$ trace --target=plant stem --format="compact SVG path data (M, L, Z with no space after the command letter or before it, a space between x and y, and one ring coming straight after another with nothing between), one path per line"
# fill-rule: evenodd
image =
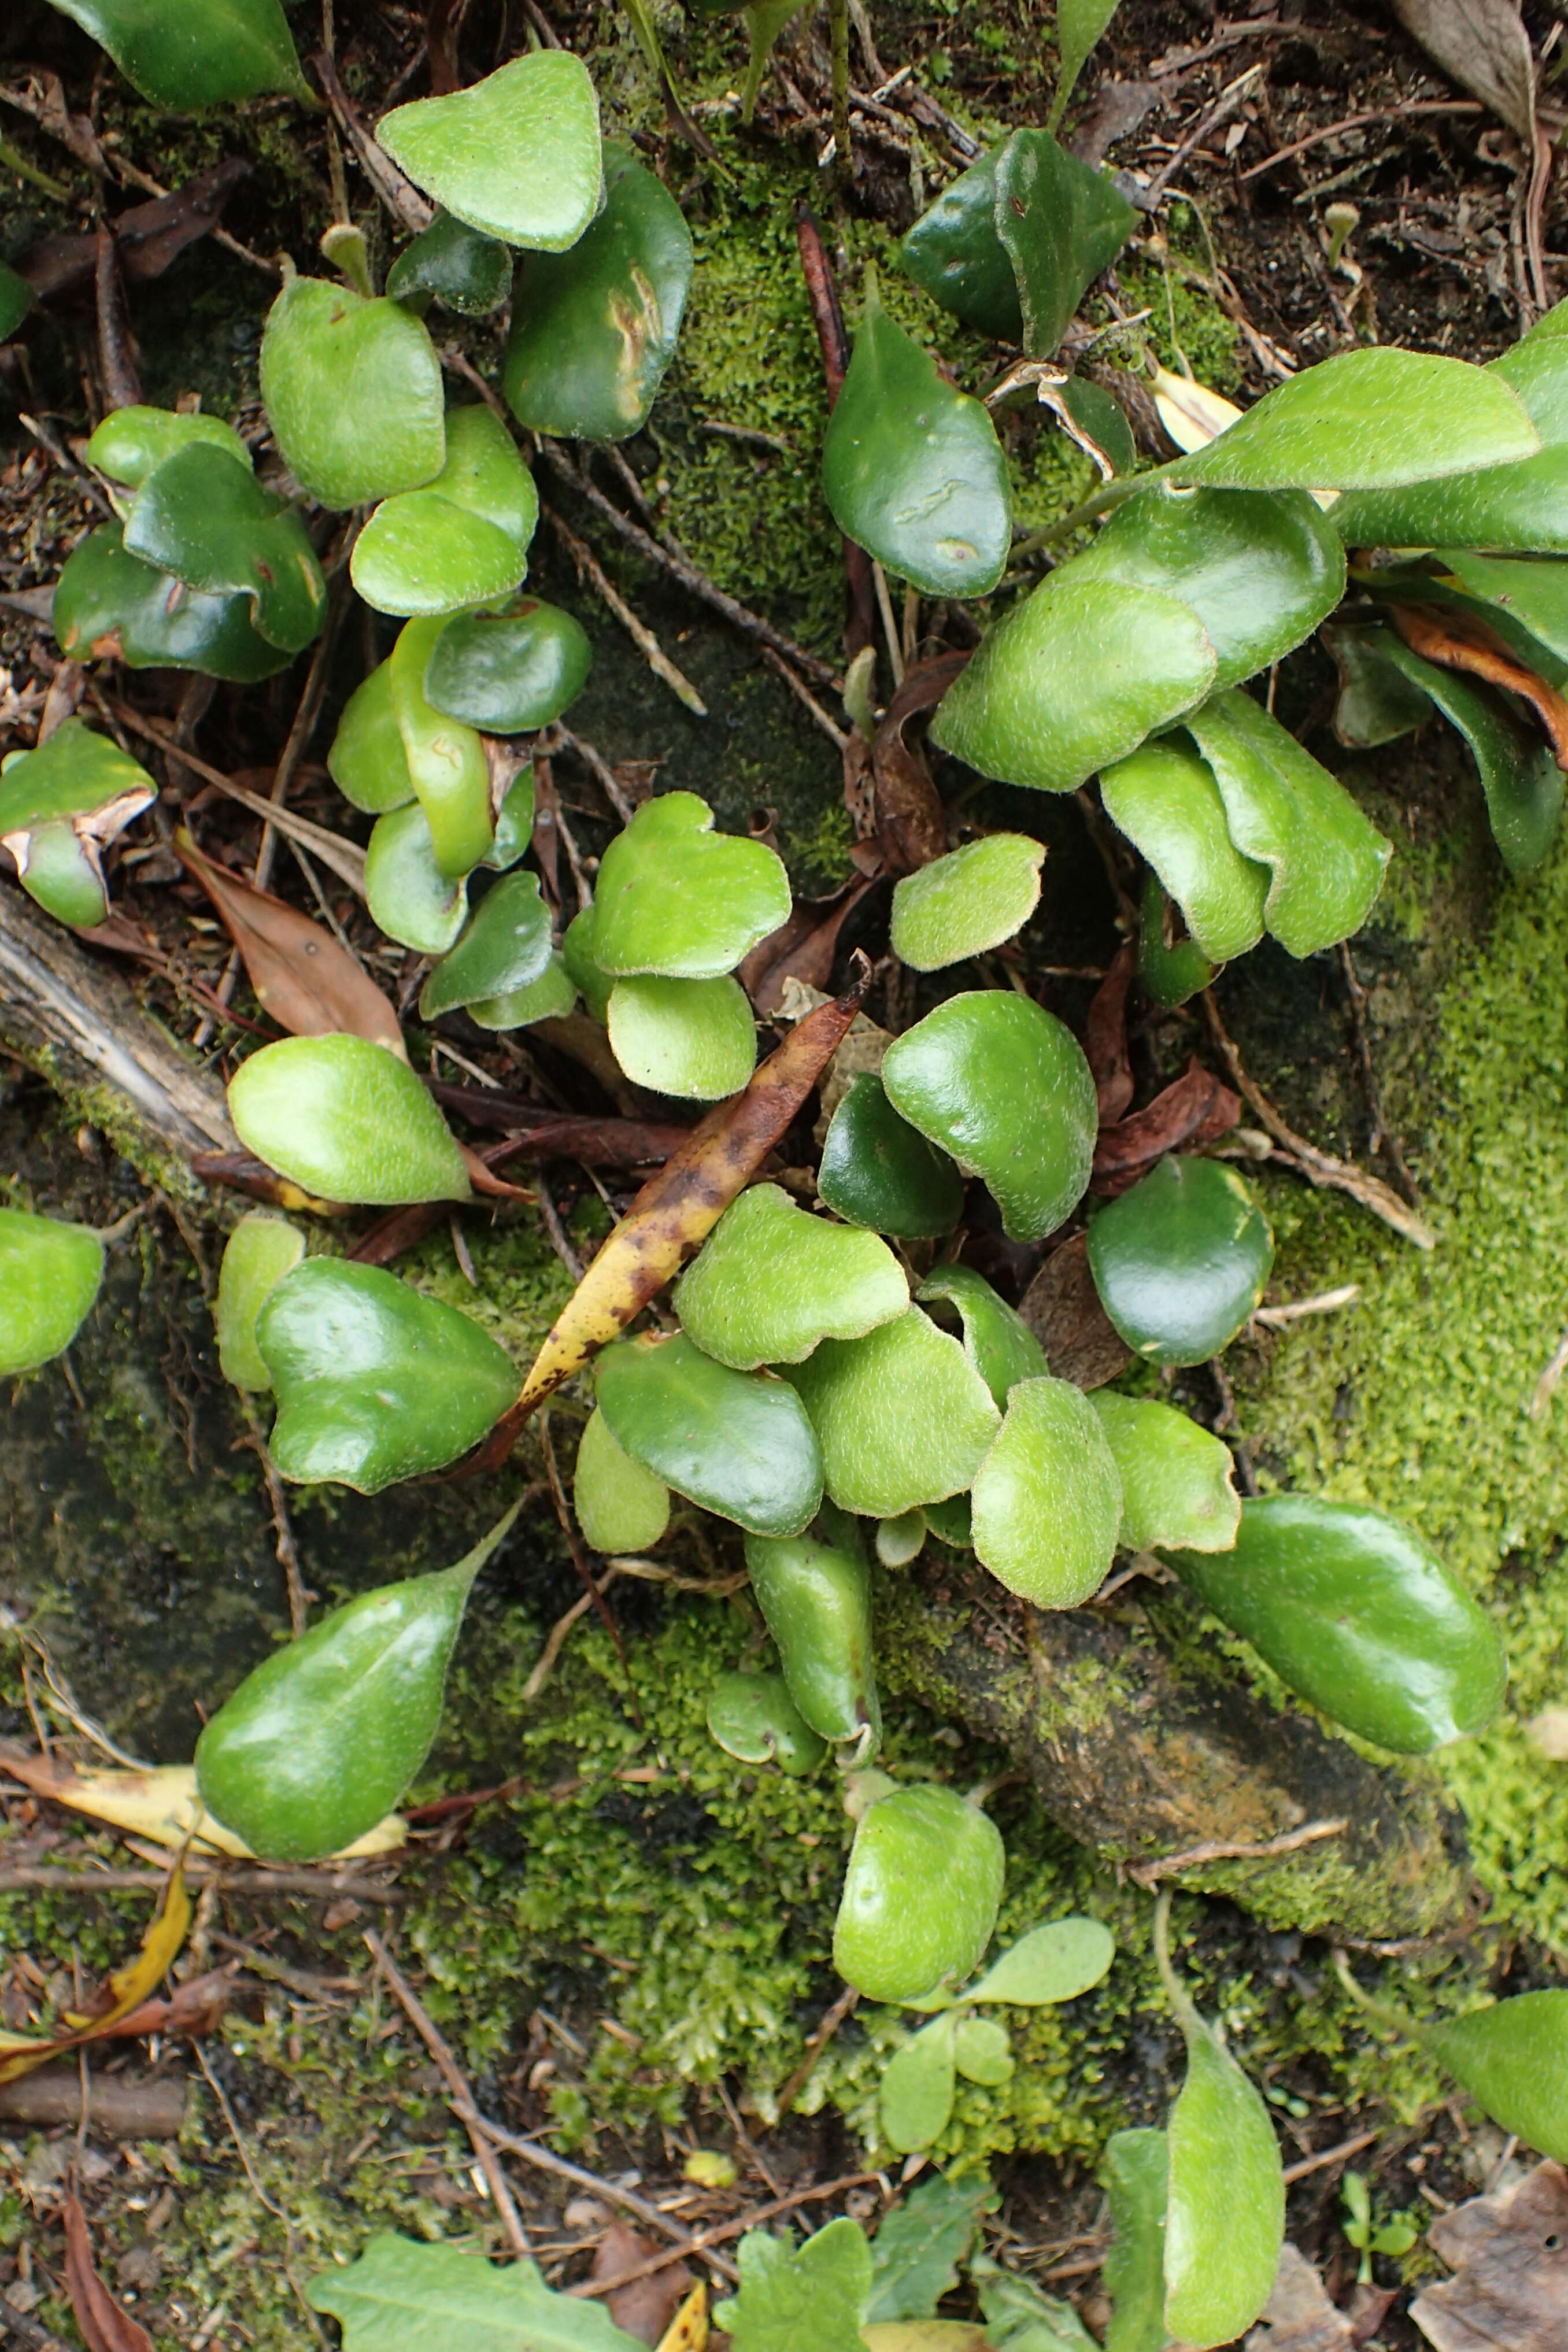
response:
M854 177L849 120L849 23L848 0L828 0L832 110L837 171L842 183L847 186Z
M1059 542L1091 520L1116 507L1159 478L1164 469L1161 468L1104 483L1088 498L1055 522L1015 543L1010 552L1010 562L1016 563L1019 559Z
M1428 2038L1422 2027L1405 2011L1367 1993L1354 1978L1344 1951L1336 1949L1333 1955L1333 1965L1341 1985L1355 2004L1386 2029L1416 2044L1425 2046Z
M1166 1998L1185 2036L1205 2033L1207 2030L1193 2001L1177 1977L1171 1959L1169 1945L1169 1926L1172 1895L1170 1888L1163 1888L1156 1898L1152 1927L1153 1949L1156 1965Z

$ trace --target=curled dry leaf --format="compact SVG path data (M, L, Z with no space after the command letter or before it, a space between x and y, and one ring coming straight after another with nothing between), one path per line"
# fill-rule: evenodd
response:
M1276 2283L1258 2323L1245 2338L1245 2352L1351 2352L1354 2340L1348 2320L1330 2301L1316 2268L1289 2242L1282 2247Z
M1473 675L1520 696L1534 711L1550 741L1559 768L1568 773L1568 699L1503 646L1483 624L1456 611L1420 605L1394 604L1390 611L1394 625L1413 652L1439 666Z
M238 879L206 858L183 828L174 839L181 861L211 898L242 958L258 1001L279 1024L295 1035L354 1034L387 1046L406 1061L406 1053L395 1011L356 959L325 929L278 898Z
M65 2032L47 2038L0 2033L0 2084L13 2081L67 2052L132 2030L128 2021L148 2001L181 1948L193 1915L180 1864L175 1863L137 1958L109 1977L82 2012L64 2012Z
M611 2319L628 2335L651 2347L658 2347L695 2281L692 2272L683 2263L672 2263L608 2294L604 2303ZM625 2223L613 2222L596 2251L590 2275L595 2283L605 2283L638 2265L662 2250Z
M1480 100L1519 136L1528 152L1533 152L1535 138L1535 68L1529 34L1522 25L1518 0L1394 0L1395 12L1405 28L1458 84Z
M1438 2352L1555 2352L1568 2338L1568 2171L1548 2160L1505 2193L1470 2200L1434 2222L1427 2242L1454 2269L1455 2276L1425 2290L1411 2305L1410 2315Z
M154 2352L152 2338L117 2302L95 2268L86 2217L74 2193L67 2199L64 2210L66 2242L66 2284L75 2318L89 2352Z
M739 965L736 975L761 1016L775 1015L783 1005L786 982L792 981L822 991L830 978L842 925L871 886L868 878L853 883L832 901L796 900L785 923L758 944Z
M1126 1027L1126 998L1138 964L1137 944L1128 940L1119 948L1109 970L1089 1004L1086 1024L1084 1048L1095 1081L1100 1118L1103 1126L1121 1120L1132 1098L1134 1083L1128 1055Z
M873 807L885 870L896 876L912 872L946 853L946 816L922 754L906 742L904 731L910 719L934 707L970 661L966 648L911 668L892 698L877 730L871 754L874 788Z
M1113 1196L1131 1185L1154 1161L1173 1150L1197 1149L1214 1142L1237 1124L1241 1108L1240 1098L1193 1056L1184 1073L1141 1110L1100 1130L1095 1147L1091 1187L1098 1194Z
M109 224L121 268L127 278L143 281L160 277L182 250L217 226L228 198L253 169L245 159L228 158L167 195L128 208ZM98 240L89 234L47 236L26 250L17 268L41 302L93 278Z
M1089 1259L1087 1234L1079 1233L1055 1249L1026 1290L1017 1310L1043 1347L1051 1373L1088 1391L1114 1379L1132 1361L1132 1354L1110 1323L1099 1298Z

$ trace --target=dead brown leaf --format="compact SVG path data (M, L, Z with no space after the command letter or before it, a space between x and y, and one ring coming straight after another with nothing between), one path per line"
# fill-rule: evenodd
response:
M1119 948L1108 971L1091 1001L1086 1022L1085 1051L1096 1085L1100 1117L1102 1126L1120 1121L1132 1098L1134 1084L1129 1059L1126 1029L1126 1000L1137 966L1137 946L1130 940Z
M887 871L896 876L911 873L947 852L946 815L922 754L906 742L904 730L913 717L934 707L967 664L971 654L966 648L911 668L894 695L879 724L871 751L877 833Z
M232 157L195 177L170 194L132 206L108 224L125 276L142 282L159 277L182 250L217 226L228 198L253 168L246 160ZM96 236L63 234L41 239L26 252L17 267L41 302L93 278L96 258Z
M1528 152L1532 152L1535 140L1535 69L1530 37L1521 21L1518 0L1394 0L1395 12L1409 33L1459 86L1479 99L1519 135Z
M1560 2352L1568 2340L1568 2171L1548 2160L1510 2189L1497 2196L1478 2198L1438 2218L1427 2233L1429 2244L1455 2269L1455 2276L1424 2291L1411 2305L1410 2315L1438 2352Z
M279 1024L297 1036L348 1033L385 1045L406 1061L406 1051L395 1011L356 959L324 929L272 895L256 889L205 858L184 829L175 834L174 845L184 865L211 898L241 955L258 1001Z
M74 2193L66 2200L64 2210L66 2242L66 2284L75 2318L89 2352L155 2352L151 2337L115 2300L96 2270L85 2214Z
M1282 2247L1276 2283L1259 2321L1245 2338L1245 2352L1352 2352L1353 2340L1348 2321L1330 2301L1316 2269L1290 2242Z
M1415 604L1394 604L1390 614L1400 635L1415 652L1434 663L1474 676L1517 694L1533 709L1551 743L1558 767L1568 773L1568 699L1509 651L1482 624L1455 611Z
M1132 1354L1110 1324L1100 1303L1089 1262L1087 1235L1079 1233L1058 1247L1032 1280L1020 1303L1019 1313L1039 1340L1052 1373L1085 1390L1096 1388L1117 1377L1132 1360Z
M604 2299L609 2317L626 2333L649 2347L658 2347L694 2282L694 2275L684 2263L672 2263L609 2294ZM662 2250L619 2221L612 2224L597 2250L590 2276L600 2284L638 2265Z
M761 1015L769 1016L779 1012L786 981L795 980L815 989L825 990L830 978L842 925L871 885L867 877L850 885L835 901L795 900L786 923L758 944L738 967L736 975Z
M1137 1181L1153 1161L1172 1150L1198 1148L1215 1141L1237 1124L1241 1108L1239 1097L1193 1056L1184 1073L1141 1110L1100 1130L1096 1143L1091 1184L1096 1193L1113 1196Z

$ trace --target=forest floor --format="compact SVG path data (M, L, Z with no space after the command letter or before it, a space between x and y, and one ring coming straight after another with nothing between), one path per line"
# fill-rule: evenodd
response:
M141 1759L187 1761L202 1719L288 1626L280 1539L323 1601L456 1559L521 1494L520 1533L472 1611L406 1854L303 1892L237 1875L203 1894L194 1963L235 1969L226 2014L206 2040L138 2046L91 2072L107 2095L79 2142L68 2081L52 2121L0 2105L0 2296L71 2345L59 2213L73 2161L102 2270L163 2352L305 2343L297 2284L384 2229L500 2250L504 2234L444 2084L363 1940L384 1936L489 2113L594 2177L511 2167L520 2213L547 2276L580 2280L628 2193L693 2231L779 2207L872 2218L897 2189L863 2155L894 2013L861 2009L822 2044L795 2106L779 2106L838 1990L826 1954L846 1824L831 1790L737 1779L705 1735L703 1693L738 1638L730 1599L620 1580L611 1596L629 1675L579 1597L535 1446L488 1486L292 1498L281 1530L215 1349L207 1307L226 1204L120 1154L87 1106L0 1055L0 1193L101 1225L140 1209L72 1358L16 1387L0 1448L1 1734L73 1740L74 1706ZM1568 1469L1529 1402L1568 1318L1567 856L1522 885L1502 877L1467 758L1442 731L1359 759L1333 747L1330 665L1311 649L1280 675L1280 709L1400 844L1385 899L1350 952L1297 966L1265 948L1226 978L1219 1002L1252 1073L1314 1144L1414 1183L1440 1238L1436 1260L1278 1168L1258 1177L1280 1244L1271 1300L1360 1285L1352 1308L1237 1345L1233 1395L1182 1391L1271 1481L1298 1476L1409 1516L1506 1621L1515 1679L1506 1721L1442 1769L1464 1815L1487 1924L1467 1942L1394 1959L1418 2005L1437 1978L1513 1990L1547 1980L1568 1949L1568 1792L1525 1728L1560 1692ZM1234 21L1176 0L1125 0L1068 110L1069 142L1168 194L1084 317L1135 317L1163 361L1246 401L1298 366L1368 338L1488 359L1530 323L1521 156L1378 6L1299 0ZM672 67L722 166L672 133L623 16L542 0L553 31L592 62L609 128L635 137L689 213L700 262L686 335L658 410L602 493L671 530L708 577L837 665L843 570L816 480L823 385L795 247L795 205L816 203L847 291L967 151L1047 110L1055 41L1038 0L951 0L875 10L852 192L821 168L828 74L820 27L787 35L750 131L727 100L744 59L732 19L659 12ZM114 159L111 211L235 155L247 163L223 223L132 294L145 397L256 421L258 341L280 251L308 268L333 205L328 128L279 101L173 125L139 103L63 16L24 0L0 24L0 259L83 230L97 194L87 166L12 95L58 84ZM1294 2168L1289 2233L1373 2347L1414 2347L1408 2292L1442 2267L1422 2238L1359 2299L1339 2192L1346 2161L1368 2176L1377 2215L1417 2221L1518 2175L1511 2147L1343 2010L1324 1945L1213 1894L1178 1905L1189 1965L1279 2113ZM700 693L700 719L635 653L558 536L541 532L531 582L589 629L595 670L555 757L560 895L611 832L596 758L634 797L654 772L701 792L732 828L767 810L796 888L826 894L849 872L837 754L752 643L635 553L574 488L548 494ZM1029 1789L998 1800L1012 1860L1004 1934L1063 1907L1093 1907L1118 1934L1112 1977L1069 2013L1035 2012L1013 2084L963 2093L942 2161L993 2168L988 2250L1104 2323L1100 2148L1113 2127L1163 2119L1181 2056L1149 1960L1147 1896L1055 1827ZM90 282L52 299L0 391L0 748L32 728L59 658L37 598L97 510L74 448L105 404ZM16 2032L136 1947L153 1899L155 1858L40 1799L0 1791L0 2022ZM484 1316L524 1361L571 1286L539 1218L501 1210L426 1231L398 1271ZM125 967L125 986L221 1069L226 1029L207 1024L228 945L164 848L123 869L119 904L163 961ZM1114 894L1076 808L1031 801L1024 822L1049 840L1046 897L1025 945L1044 1000L1078 1025L1116 941ZM201 709L173 677L112 682L118 715L187 729L209 764L264 789L300 700L299 673ZM340 0L331 37L345 89L367 119L428 87L421 13ZM292 793L298 814L343 828L321 756L344 698L381 649L344 633ZM1083 487L1079 461L1028 422L1014 452L1026 526L1052 520ZM168 783L211 854L254 858L255 823L171 762ZM891 1751L909 1763L962 1748L977 1780L1005 1759L905 1701L889 1712ZM518 46L526 8L480 0L452 13L465 81ZM570 1162L546 1171L567 1237L588 1248L607 1226L599 1191ZM1184 1016L1133 1041L1147 1084L1206 1042ZM413 960L368 943L363 908L327 894L391 994L417 991ZM459 1087L526 1079L472 1034L442 1074ZM394 233L349 152L348 199L382 261ZM666 1555L701 1585L724 1572L689 1526ZM1321 216L1333 200L1356 207L1343 266L1330 268ZM684 2168L700 2147L734 2159L732 2188L694 2188ZM274 886L315 913L308 871L281 861ZM533 1067L571 1097L581 1074L542 1046ZM839 950L886 945L872 902ZM1547 268L1568 226L1568 192L1545 213ZM1009 821L999 787L973 802L980 822ZM916 1007L872 999L877 1019L906 1026Z

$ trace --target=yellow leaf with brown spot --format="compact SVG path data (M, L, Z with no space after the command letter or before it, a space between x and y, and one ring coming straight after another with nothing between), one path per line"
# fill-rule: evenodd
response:
M707 2292L705 2284L700 2281L682 2304L657 2347L657 2352L705 2352L709 2342Z

